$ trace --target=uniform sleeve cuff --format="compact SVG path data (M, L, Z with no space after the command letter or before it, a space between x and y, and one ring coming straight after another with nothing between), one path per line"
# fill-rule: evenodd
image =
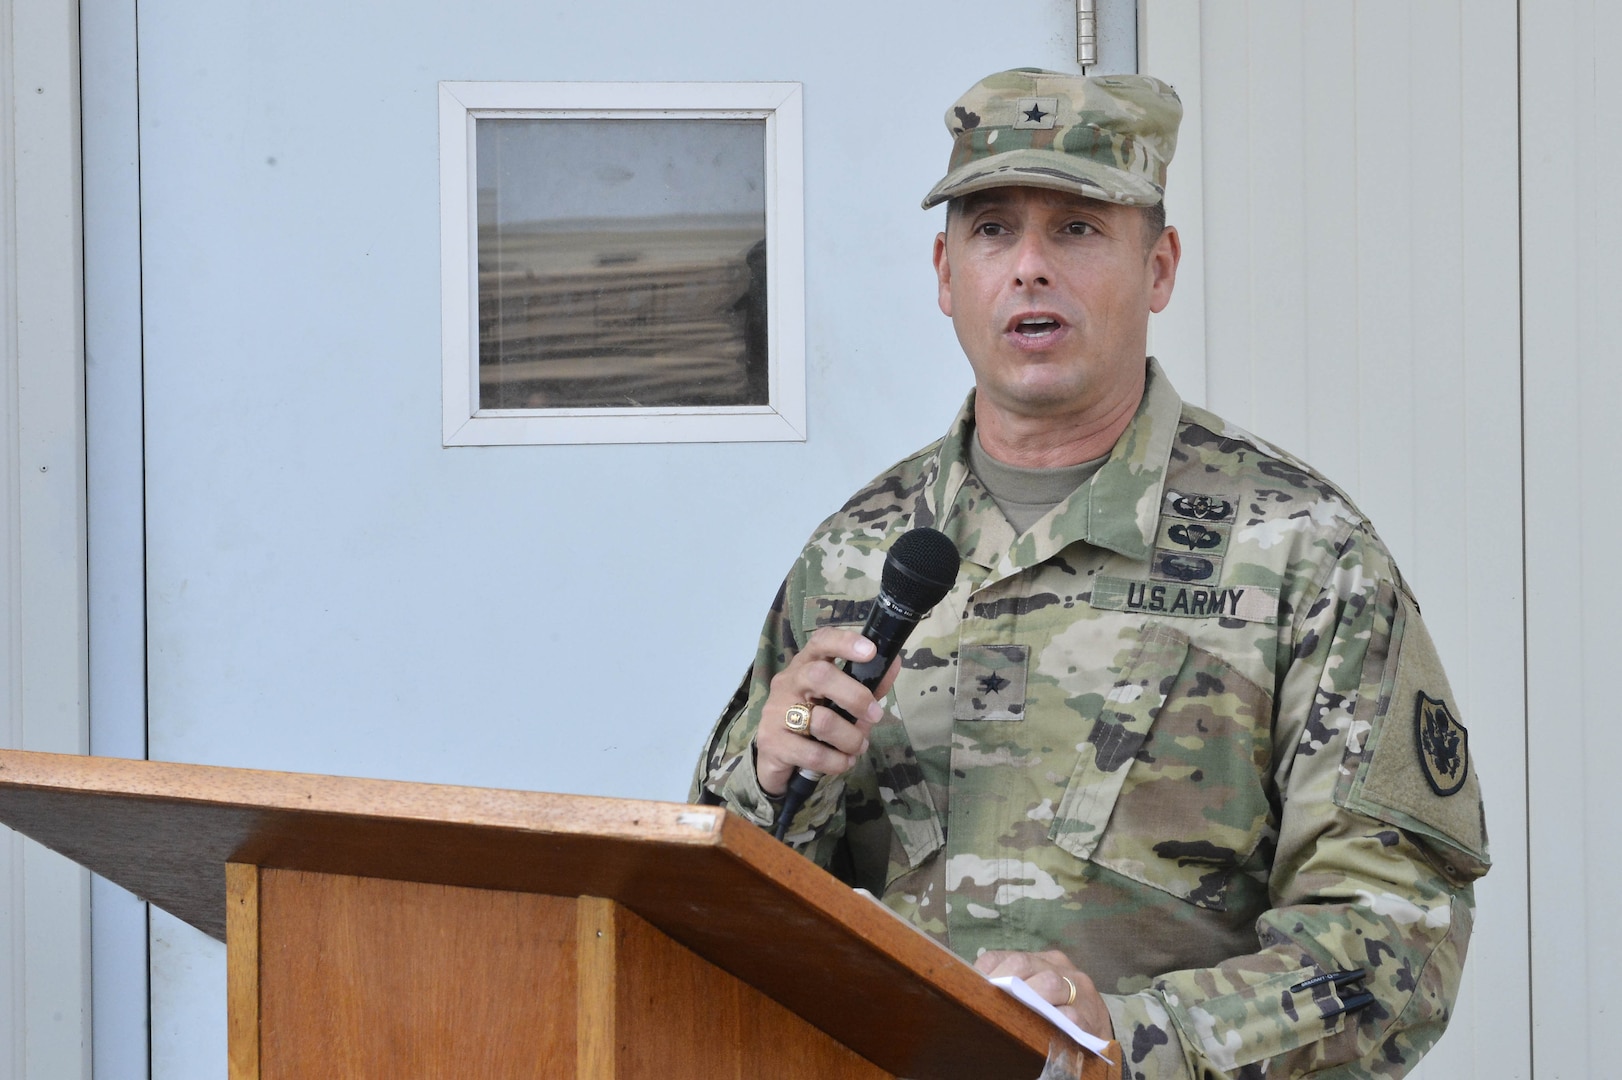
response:
M727 780L721 792L727 806L754 823L768 829L774 824L777 802L761 788L756 770L754 749L752 743Z
M1115 1039L1122 1049L1122 1080L1153 1077L1157 1080L1193 1080L1194 1076L1173 1022L1164 1005L1153 992L1132 995L1102 995L1112 1021Z
M843 798L844 784L842 778L830 777L823 780L807 800L791 824L785 839L793 846L802 847L833 830L837 833L843 829ZM766 829L773 828L781 799L769 795L760 787L752 746L742 757L721 791L727 806L754 823Z

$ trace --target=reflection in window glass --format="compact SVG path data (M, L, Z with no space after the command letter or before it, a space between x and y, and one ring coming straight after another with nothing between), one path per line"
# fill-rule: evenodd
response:
M767 405L765 126L763 120L504 118L476 120L476 158L480 409L520 409Z

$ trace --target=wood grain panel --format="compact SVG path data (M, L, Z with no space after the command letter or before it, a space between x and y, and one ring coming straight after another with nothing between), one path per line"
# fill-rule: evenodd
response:
M576 1054L574 902L564 898L266 869L261 878L262 1076L265 1080L297 1080L320 1075L375 1080L572 1076Z
M618 957L615 996L617 1078L663 1077L675 1080L708 1080L712 1077L799 1077L826 1080L883 1080L892 1076L836 1042L766 996L710 965L626 909L611 906L611 928ZM847 1007L856 1007L856 993L847 995Z
M260 985L259 868L248 864L228 863L226 867L227 889L227 944L228 952L227 987L228 1066L229 1080L260 1080Z
M618 1018L616 989L619 966L618 937L615 920L616 903L605 898L579 897L576 907L577 988L577 1075L580 1080L613 1080L618 1074Z
M216 936L225 932L225 862L255 862L263 867L569 897L585 894L614 898L665 933L896 1075L951 1077L1039 1074L1054 1032L1048 1023L987 983L969 965L745 820L707 807L0 751L0 817ZM869 986L884 1008L849 1009L841 995L851 985ZM819 962L792 972L777 961L781 955L816 956Z
M579 868L574 856L588 846L601 858L594 870L609 882L631 871L651 845L713 845L720 810L636 801L237 769L220 769L156 762L17 753L0 760L0 814L9 824L223 941L225 934L224 861L498 887L544 888ZM73 798L72 792L96 793L95 798Z

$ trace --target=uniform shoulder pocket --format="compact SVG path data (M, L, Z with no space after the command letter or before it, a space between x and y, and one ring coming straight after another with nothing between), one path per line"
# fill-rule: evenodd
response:
M1459 718L1452 694L1431 639L1410 599L1387 583L1379 590L1377 619L1389 625L1385 650L1371 648L1363 673L1343 773L1351 778L1336 791L1336 801L1347 809L1399 827L1414 838L1436 866L1452 881L1463 884L1480 877L1491 866L1479 782L1469 751L1469 734ZM1374 639L1382 637L1377 623Z

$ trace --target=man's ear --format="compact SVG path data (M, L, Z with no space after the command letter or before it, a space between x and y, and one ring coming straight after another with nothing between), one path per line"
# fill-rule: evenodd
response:
M933 251L933 264L937 275L938 287L938 304L942 313L951 318L952 313L950 285L951 272L946 247L946 234L943 232L936 235Z
M1157 314L1169 304L1174 287L1177 269L1180 262L1181 250L1180 237L1175 227L1167 226L1151 249L1149 257L1149 270L1151 274L1150 310Z

